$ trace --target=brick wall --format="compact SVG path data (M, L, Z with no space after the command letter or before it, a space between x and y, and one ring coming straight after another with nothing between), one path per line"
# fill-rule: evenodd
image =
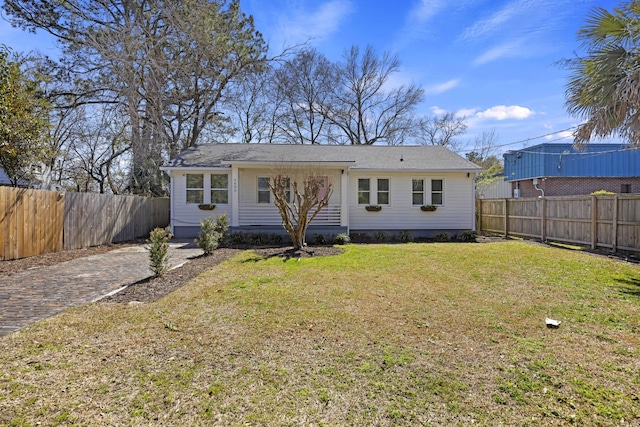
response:
M604 190L616 193L621 193L622 185L626 184L630 185L630 193L640 193L640 177L628 178L580 178L554 177L553 178L539 179L538 188L543 190L545 196L587 195L598 190ZM541 191L536 190L531 179L519 181L520 197L537 197L542 195ZM512 188L516 189L516 182L512 182Z

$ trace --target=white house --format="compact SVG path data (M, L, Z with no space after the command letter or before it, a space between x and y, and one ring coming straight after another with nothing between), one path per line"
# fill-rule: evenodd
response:
M254 232L283 233L282 221L266 182L276 171L307 171L315 176L322 176L333 187L329 205L320 212L309 228L308 233L331 235L342 233L357 233L370 234L380 230L392 235L408 230L416 237L429 237L438 232L454 233L475 229L475 198L474 177L483 169L441 146L359 146L246 144L200 144L185 150L161 168L171 177L171 229L176 237L193 237L197 235L201 220L224 213L230 218L231 232ZM367 210L367 206L380 206L378 211ZM426 211L426 205L437 207L434 211Z

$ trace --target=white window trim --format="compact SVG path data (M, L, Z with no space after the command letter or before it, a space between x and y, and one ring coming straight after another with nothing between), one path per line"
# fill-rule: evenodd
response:
M357 205L360 206L378 205L383 206L392 206L392 178L388 176L370 176L368 177L358 177L356 180L356 197ZM378 179L384 179L388 180L389 186L388 190L389 198L389 203L378 203ZM360 179L369 179L369 203L363 204L359 202L359 188L358 184Z
M356 182L356 197L357 205L360 206L366 206L371 205L376 203L372 203L373 187L372 182L374 179L370 177L357 177ZM359 181L362 180L369 180L369 202L364 204L360 203L359 196L360 191L359 188Z
M267 176L257 176L256 181L256 203L260 205L265 205L272 204L272 196L270 186L268 189L269 197L269 201L267 202L260 202L260 198L259 195L261 191L266 191L260 189L260 181L261 179L265 179L270 181L271 177Z
M391 206L391 202L392 194L391 187L392 181L390 177L383 176L379 176L375 178L375 185L376 189L375 193L376 205L387 206ZM388 197L388 203L382 204L384 203L379 203L378 198L378 180L381 180L379 179L384 179L388 181L388 191L387 189Z
M446 202L445 194L446 192L446 180L442 177L430 177L426 179L428 179L429 187L428 198L430 202L429 204L435 206L445 206ZM442 204L434 204L432 200L433 191L432 188L432 180L441 180L442 182L442 188L441 192L442 196Z
M185 173L184 178L185 176L185 205L196 205L201 204L206 202L207 193L205 192L207 174L203 173ZM202 175L203 180L202 187L187 187L188 183L188 175ZM188 191L199 190L203 191L202 202L190 202L188 199Z
M225 206L229 204L230 196L231 192L230 191L230 174L226 173L220 173L212 172L208 174L209 181L209 185L208 192L209 202L211 202L211 192L214 190L226 190L227 192L227 202L226 204L222 203L216 203L220 205L225 205ZM214 175L226 175L227 177L227 184L226 188L220 187L213 188L211 182L211 176Z
M427 190L426 192L427 182L426 184L427 179L423 177L412 177L411 180L411 198L412 206L415 207L420 207L426 204L425 202L426 198ZM413 193L414 195L413 186L413 181L415 180L421 180L423 183L422 196L422 200L420 204L414 204L413 201Z
M411 199L412 207L417 208L423 205L431 205L435 206L444 207L446 203L445 192L446 194L446 178L438 176L415 177L415 176L411 178ZM413 204L413 180L423 180L423 204L419 205ZM432 180L442 180L442 196L443 204L434 204L432 198L433 191L432 188Z

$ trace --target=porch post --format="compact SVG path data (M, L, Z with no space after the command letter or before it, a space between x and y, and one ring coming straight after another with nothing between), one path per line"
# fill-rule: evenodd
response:
M347 227L348 232L349 222L349 212L348 187L349 183L348 172L348 168L343 168L341 175L341 180L340 215L340 225L343 227Z
M231 184L232 188L231 193L231 213L232 211L231 226L234 227L239 227L239 177L238 168L236 165L232 165L231 174Z

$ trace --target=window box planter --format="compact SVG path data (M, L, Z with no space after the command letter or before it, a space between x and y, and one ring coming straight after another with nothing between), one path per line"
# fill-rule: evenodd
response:
M377 212L381 211L382 207L379 205L369 205L365 207L366 210L370 212Z
M216 206L215 204L199 204L198 207L198 209L202 210L206 210L211 211L209 210L214 210Z
M429 205L424 205L420 207L421 210L425 212L432 212L436 210L437 208L437 206Z

